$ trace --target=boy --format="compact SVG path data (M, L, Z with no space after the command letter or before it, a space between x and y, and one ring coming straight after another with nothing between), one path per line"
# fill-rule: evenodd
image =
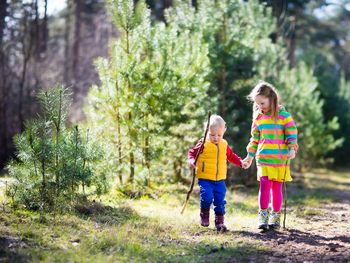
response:
M196 169L196 175L200 189L200 220L202 226L208 227L209 223L210 207L212 203L214 204L215 220L215 226L218 231L227 231L227 228L224 223L225 206L226 202L225 198L226 190L225 182L227 170L227 160L237 166L242 167L242 159L236 155L228 145L227 141L222 138L226 130L226 124L222 117L213 114L210 118L208 134L202 151L199 155L198 160L196 165L194 164L196 156L203 142L202 138L194 148L190 149L188 153L188 161L192 168Z

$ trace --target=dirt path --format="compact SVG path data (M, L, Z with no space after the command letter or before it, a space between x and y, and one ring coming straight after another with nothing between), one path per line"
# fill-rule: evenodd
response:
M248 259L248 262L324 262L350 262L350 179L348 175L339 181L331 181L327 174L321 175L314 179L313 187L319 187L317 191L321 192L326 195L333 198L338 201L327 203L320 203L313 207L299 207L296 209L308 209L308 213L299 212L304 215L292 220L287 217L286 231L282 229L278 232L270 231L265 233L255 232L241 231L241 235L256 240L265 246L271 248L271 250L260 254L256 257ZM292 193L298 191L295 185L289 189ZM310 194L314 194L314 188L310 188ZM336 184L338 189L333 188ZM283 215L280 221L283 222ZM293 211L294 214L299 211Z
M350 262L350 226L349 222L350 210L350 203L337 204L327 205L323 207L324 216L317 215L311 216L306 220L300 220L300 228L282 230L278 232L274 232L270 231L266 233L241 232L241 236L249 237L261 241L266 246L273 248L271 252L265 252L257 257L249 259L249 262Z

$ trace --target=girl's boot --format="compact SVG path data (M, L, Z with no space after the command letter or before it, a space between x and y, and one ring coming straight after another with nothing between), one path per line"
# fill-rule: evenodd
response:
M202 226L207 227L209 226L209 222L210 208L201 208L200 213L200 222Z
M274 229L279 229L280 227L280 212L276 212L272 211L269 217L268 223L269 227L269 228Z
M215 224L217 231L224 232L226 232L228 230L226 226L224 224L224 216L223 214L219 215L221 214L216 214L215 217Z
M258 216L258 228L263 230L267 230L268 229L268 225L269 213L267 209L260 209Z

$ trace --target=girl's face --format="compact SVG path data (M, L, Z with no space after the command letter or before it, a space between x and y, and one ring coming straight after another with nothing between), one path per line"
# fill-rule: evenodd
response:
M255 102L259 109L264 113L265 113L271 110L270 102L269 98L262 95L257 95L255 98Z
M214 127L210 127L209 130L208 137L211 142L215 144L218 144L221 140L222 139L224 134L226 130L225 126L212 126Z

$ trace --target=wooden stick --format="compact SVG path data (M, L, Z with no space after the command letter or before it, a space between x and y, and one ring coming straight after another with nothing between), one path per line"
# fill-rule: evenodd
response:
M199 150L196 155L194 163L195 166L199 157L199 155L202 151L203 150L207 135L209 127L210 119L211 115L211 111L209 111L208 114L208 119L206 128L203 140L203 142ZM192 180L190 188L187 194L187 196L185 202L181 211L181 213L182 215L187 205L189 198L194 186L196 173L195 168L193 168L192 171Z
M287 159L285 172L284 175L284 181L283 179L284 187L284 212L283 227L284 231L286 229L285 226L286 218L287 202L287 195L286 180L285 182L286 178L287 169L289 165L289 161L291 160Z

